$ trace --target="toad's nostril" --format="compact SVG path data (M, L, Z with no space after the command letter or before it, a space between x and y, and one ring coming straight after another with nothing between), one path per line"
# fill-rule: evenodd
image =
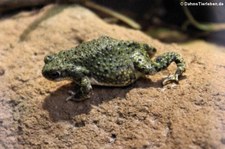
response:
M42 75L47 78L47 73L44 67L42 70Z

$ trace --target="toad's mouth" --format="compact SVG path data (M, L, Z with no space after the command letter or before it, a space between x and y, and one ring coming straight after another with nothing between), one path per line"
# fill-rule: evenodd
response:
M44 77L47 79L51 81L58 82L66 80L70 81L74 80L73 79L69 77L64 77L54 78Z
M60 78L57 78L51 81L56 81L57 82L65 80L72 81L73 79L69 77L64 77Z

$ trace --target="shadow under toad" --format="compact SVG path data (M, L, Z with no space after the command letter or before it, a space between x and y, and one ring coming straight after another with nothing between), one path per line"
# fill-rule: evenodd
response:
M156 82L152 82L150 79L144 78L137 81L133 84L129 86L125 87L107 87L93 86L93 93L90 99L85 100L80 102L68 101L65 99L69 96L68 91L74 89L74 84L72 83L61 87L52 93L47 97L45 99L43 104L43 108L49 112L49 115L52 121L56 122L59 121L70 121L74 116L84 114L88 114L92 108L92 106L97 106L103 102L106 102L115 98L123 99L126 98L126 94L132 89L137 88L162 87L161 84L161 80L160 80Z

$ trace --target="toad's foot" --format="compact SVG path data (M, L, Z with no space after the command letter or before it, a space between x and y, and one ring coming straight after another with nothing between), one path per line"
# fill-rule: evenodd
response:
M68 92L70 95L70 96L66 98L66 102L71 101L73 101L78 102L83 101L90 98L90 93L85 95L80 95L82 94L80 92L76 92L78 93L71 91L73 90L69 90Z
M179 83L178 76L178 74L173 74L175 75L169 75L162 83L163 87L164 86L172 82Z
M71 90L70 91L69 89L68 94L70 94L70 96L66 98L66 102L71 101L72 101L76 94L76 93Z

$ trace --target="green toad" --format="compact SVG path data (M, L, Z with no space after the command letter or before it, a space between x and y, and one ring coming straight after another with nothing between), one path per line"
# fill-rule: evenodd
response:
M156 53L156 49L146 44L130 41L117 40L107 36L103 36L99 38L91 41L85 42L76 47L66 51L62 51L56 54L46 56L44 60L45 64L42 71L43 76L48 79L56 81L64 79L71 79L79 86L79 90L72 96L68 98L76 101L80 101L86 99L90 97L90 93L92 89L92 85L111 86L121 87L129 85L134 82L139 78L146 75L152 75L166 68L173 62L175 62L177 66L177 70L174 74L169 76L163 81L163 85L172 82L178 82L178 77L182 75L185 70L185 63L183 59L179 54L172 52L168 52L161 55L157 57L153 60L149 59Z

